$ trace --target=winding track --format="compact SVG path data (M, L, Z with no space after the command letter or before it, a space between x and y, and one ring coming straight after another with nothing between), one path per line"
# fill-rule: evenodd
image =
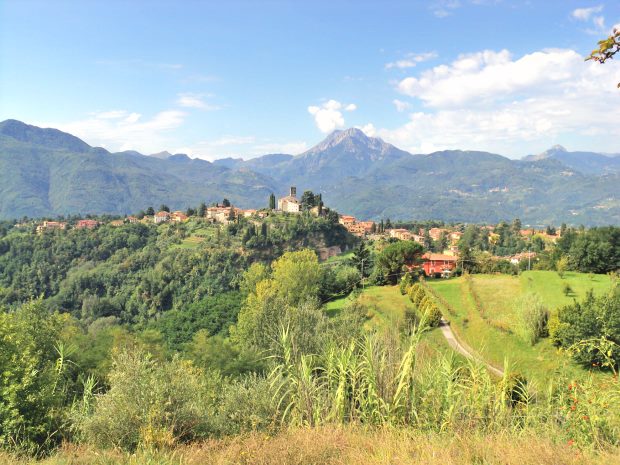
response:
M490 372L500 377L504 375L503 371L493 366L474 354L472 350L466 347L459 342L453 332L449 324L446 320L442 319L440 326L441 331L451 348L455 350L467 358L484 364Z

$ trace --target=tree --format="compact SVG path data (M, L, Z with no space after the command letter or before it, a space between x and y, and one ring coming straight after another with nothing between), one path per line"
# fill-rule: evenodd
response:
M224 198L222 202L222 206L228 208L226 207L231 207L231 202L226 198Z
M319 200L318 195L313 194L313 192L309 190L303 192L303 194L301 198L302 209L305 210L309 210L315 206L317 205Z
M614 29L613 33L609 37L598 42L598 49L593 50L586 60L593 60L603 64L608 60L613 58L616 53L620 52L620 29ZM618 88L620 88L620 83L618 83Z
M206 204L203 202L201 202L199 206L197 211L197 215L202 218L203 217L205 216L206 212Z
M269 209L271 210L275 210L276 208L276 198L274 194L275 193L271 193L269 197Z
M361 241L354 250L354 254L352 260L353 264L359 271L362 275L362 277L369 277L371 268L370 256L370 252L366 245L365 241Z
M152 216L156 213L155 212L152 206L149 206L146 210L145 214L148 216Z
M306 249L298 252L287 252L272 264L272 272L270 276L257 282L255 281L266 274L266 269L259 265L253 265L244 276L243 289L249 289L246 301L241 309L236 326L231 329L231 339L241 347L257 350L275 350L283 327L289 326L296 338L302 338L301 333L305 331L313 331L308 322L313 320L317 325L321 323L321 319L317 314L317 302L322 274L318 259L314 251ZM301 339L297 343L302 344Z
M564 256L557 260L555 267L559 277L563 279L564 277L564 273L567 271L568 267L568 261L567 257Z
M606 364L611 360L617 366L620 360L620 287L616 286L609 292L596 298L591 290L589 291L583 301L575 302L558 310L558 322L551 335L556 344L568 349L573 348L572 352L573 356L578 362L589 366L593 363ZM606 345L607 349L603 353L600 348ZM600 344L606 340L608 344ZM592 344L596 340L599 344Z
M416 264L423 251L422 246L416 242L412 241L398 241L387 246L376 258L376 266L382 274L385 280L391 284L396 284L403 272L403 267Z
M429 232L428 228L424 230L423 241L423 246L425 250L431 250L432 248L433 242Z
M167 205L163 204L161 205L160 206L159 211L161 211L170 212L170 208Z
M316 253L312 250L306 249L295 252L287 252L272 264L272 277L279 295L283 297L288 304L295 305L308 299L314 298L318 295L321 270Z

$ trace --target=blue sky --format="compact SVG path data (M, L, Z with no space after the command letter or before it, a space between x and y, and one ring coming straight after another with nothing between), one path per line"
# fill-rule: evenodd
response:
M354 126L416 154L453 148L487 150L513 157L539 152L557 143L570 149L618 152L620 109L620 66L617 61L602 65L582 60L620 21L620 3L563 0L517 1L503 0L374 1L133 1L56 1L4 0L0 5L0 119L13 118L34 124L62 129L110 150L135 149L147 154L167 150L210 159L232 156L250 157L271 152L301 153L334 129Z

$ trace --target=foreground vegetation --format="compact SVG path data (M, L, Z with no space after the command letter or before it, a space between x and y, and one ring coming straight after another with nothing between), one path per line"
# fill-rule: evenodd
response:
M1 242L0 271L4 309L0 314L0 445L9 459L30 456L51 461L89 460L97 452L101 461L190 463L198 457L222 463L272 463L255 446L260 437L265 449L282 447L288 441L311 441L330 431L352 444L374 434L386 441L376 445L378 453L398 456L409 449L423 451L421 440L446 441L454 451L459 447L450 436L480 444L484 436L499 443L538 437L541 449L594 461L620 446L620 385L601 347L584 347L562 366L554 343L567 349L596 336L614 344L620 294L613 277L539 271L522 273L520 277L475 275L440 281L422 281L417 265L424 248L410 241L378 241L371 248L359 243L349 255L321 263L308 245L320 247L349 238L336 223L303 215L267 218L260 228L241 222L222 227L193 221L182 225L137 225L37 235L10 230ZM441 337L441 317L450 319L458 335L474 346L486 360L503 367L503 376L491 374L484 363L455 355ZM325 461L353 460L350 451L324 444ZM322 461L311 449L304 458L282 451L282 460ZM522 356L517 363L503 363L506 349ZM596 360L596 376L580 366ZM28 289L41 289L41 294L27 296ZM247 227L258 233L248 239ZM570 293L557 285L569 283ZM397 447L397 437L408 439Z
M529 433L516 434L508 433L481 435L465 431L457 433L424 434L408 430L389 428L329 427L290 429L275 435L256 433L225 439L217 439L172 449L142 449L132 454L116 450L104 451L85 446L67 445L52 457L35 463L42 465L140 465L148 464L167 465L200 465L204 464L223 465L243 464L262 465L351 464L368 465L460 465L485 464L520 465L606 465L616 463L620 450L616 448L608 451L595 453L579 450L570 444L560 443ZM0 454L0 465L28 465L34 461Z

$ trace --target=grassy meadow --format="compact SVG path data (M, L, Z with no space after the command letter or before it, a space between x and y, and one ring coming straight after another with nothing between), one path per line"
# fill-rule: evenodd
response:
M465 342L493 365L501 367L506 359L514 370L522 373L533 381L543 384L551 378L560 375L579 378L587 373L554 347L549 339L542 339L533 346L521 340L516 334L517 315L514 303L527 292L534 292L540 296L552 315L562 306L584 297L587 291L592 288L595 293L603 293L611 287L610 277L603 275L594 275L572 272L566 272L562 280L555 271L527 271L518 276L499 275L471 275L472 285L482 303L486 318L480 314L465 279L461 277L449 280L432 280L427 283L446 300L456 312L454 315L444 312L450 320L453 331ZM574 290L566 296L563 289L566 283Z

